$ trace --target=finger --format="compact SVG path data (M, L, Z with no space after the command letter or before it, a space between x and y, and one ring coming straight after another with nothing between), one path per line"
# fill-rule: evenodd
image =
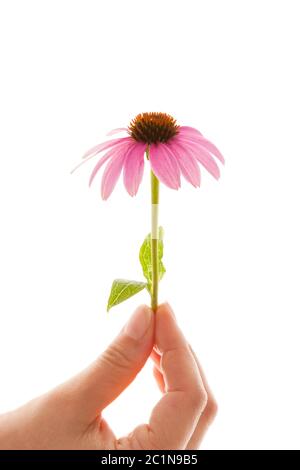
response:
M155 366L153 368L153 374L159 389L162 392L160 393L165 393L165 384L163 376L159 369Z
M195 428L200 416L206 405L207 395L199 371L189 347L173 316L171 309L167 303L159 306L156 312L155 342L161 354L161 362L160 366L163 373L166 393L154 408L150 419L148 437L153 447L161 449L184 449L189 441Z
M159 388L162 393L165 393L165 385L163 376L162 371L160 366L161 356L154 348L150 356L154 364L153 369L153 374Z
M192 353L197 366L202 378L203 383L207 393L207 403L205 409L200 417L199 421L191 438L187 445L187 449L198 449L203 438L208 428L214 419L217 413L217 403L211 390L209 386L202 367L194 351L190 345L190 349Z
M146 306L141 306L134 313L127 324L117 337L100 357L86 369L58 388L57 391L60 396L69 406L72 413L76 412L85 421L89 422L97 417L101 411L119 395L134 379L145 363L151 352L153 347L154 333L154 318L152 310Z
M191 351L193 355L201 376L205 389L207 393L207 404L202 414L201 415L194 432L187 446L187 449L198 449L203 438L208 428L214 419L217 413L217 404L213 394L208 384L206 377L197 357L191 346L189 346ZM153 373L159 388L162 393L166 392L165 391L165 386L163 376L161 372L160 366L161 356L157 351L153 350L151 354L151 357L154 363Z
M161 370L160 361L161 363L161 354L160 354L154 349L153 349L150 356L154 363L157 368Z
M207 404L202 414L201 415L194 432L188 444L187 445L187 449L198 449L208 428L214 419L217 413L217 404L213 394L209 386L205 375L197 357L191 346L190 345L190 349L193 355L201 376L205 389L207 393ZM153 350L151 354L151 358L154 362L154 366L153 373L160 391L163 393L165 392L165 386L163 376L161 372L160 365L161 355L157 351Z

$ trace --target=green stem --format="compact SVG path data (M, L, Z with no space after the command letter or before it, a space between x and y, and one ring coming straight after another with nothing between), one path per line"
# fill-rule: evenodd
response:
M151 211L151 251L152 273L151 305L154 312L157 308L158 302L158 289L159 277L158 254L158 241L159 237L158 222L159 193L159 181L151 169L151 204L152 202ZM148 152L149 156L149 149Z

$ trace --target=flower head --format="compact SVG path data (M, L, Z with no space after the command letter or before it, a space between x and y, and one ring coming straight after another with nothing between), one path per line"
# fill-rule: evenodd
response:
M138 114L130 123L128 127L115 129L107 135L111 135L121 132L126 132L128 136L112 139L97 145L86 152L83 157L84 161L77 166L74 171L85 162L101 152L107 151L96 164L91 174L89 184L91 185L96 175L104 163L107 163L102 177L101 192L103 199L107 199L112 192L122 171L125 186L128 193L133 197L137 192L143 175L145 156L146 152L152 170L156 177L169 188L176 189L180 188L180 179L181 175L196 188L200 186L200 164L214 177L218 179L220 175L219 169L213 157L224 163L224 158L215 145L204 137L197 129L187 126L179 126L174 118L168 114L156 112Z
M180 127L172 116L164 113L154 112L142 113L136 116L130 123L128 130L133 139L139 142L146 143L150 145L152 144L165 143L178 134Z

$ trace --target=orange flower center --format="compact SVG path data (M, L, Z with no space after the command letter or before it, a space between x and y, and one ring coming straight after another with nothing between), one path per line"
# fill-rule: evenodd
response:
M152 144L161 142L165 143L179 132L179 126L174 118L168 114L157 112L150 112L148 113L142 113L137 115L130 123L128 130L130 134L136 141Z

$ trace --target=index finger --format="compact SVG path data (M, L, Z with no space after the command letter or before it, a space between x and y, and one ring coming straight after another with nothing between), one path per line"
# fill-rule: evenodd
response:
M166 393L156 405L151 415L149 425L149 437L156 448L163 449L184 449L192 435L202 412L207 404L207 394L197 365L188 344L179 328L168 304L163 304L156 310L155 342L161 354L161 368L164 378L166 389Z

